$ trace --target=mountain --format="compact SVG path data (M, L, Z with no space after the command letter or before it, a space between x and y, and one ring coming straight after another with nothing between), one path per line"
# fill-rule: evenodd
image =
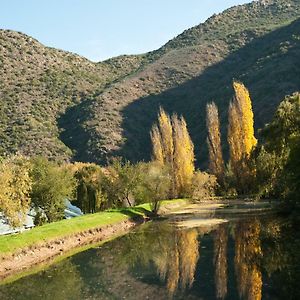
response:
M223 140L226 140L227 106L233 94L231 85L233 79L241 80L250 90L254 108L256 129L269 121L276 107L285 95L300 89L300 18L300 0L261 0L229 9L218 15L214 15L204 23L187 30L155 51L136 56L122 56L99 63L93 63L77 55L62 51L45 47L35 40L20 33L9 31L0 31L0 151L9 153L18 150L26 154L43 154L56 159L72 159L104 163L112 156L123 156L134 161L150 158L151 151L149 133L152 124L155 120L159 106L163 106L168 112L175 112L185 117L195 145L196 155L199 162L203 162L207 156L205 118L205 104L213 99L218 105L221 117ZM227 143L223 143L225 152Z
M35 154L40 154L59 159L66 159L71 156L72 152L59 138L60 131L57 121L60 115L64 113L67 108L82 102L96 94L98 94L113 82L129 74L139 67L143 60L143 56L126 56L114 58L101 63L93 63L82 57L71 53L43 46L36 40L19 32L7 30L0 30L0 138L1 142L0 149L1 154L19 151L28 155Z

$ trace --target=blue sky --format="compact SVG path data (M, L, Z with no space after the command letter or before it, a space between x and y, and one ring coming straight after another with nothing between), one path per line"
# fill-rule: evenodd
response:
M249 2L241 0L1 0L0 19L0 28L17 30L32 36L37 39L45 45L77 53L94 61L98 61L122 54L135 54L147 52L158 48L183 31L204 21L214 13L218 13L232 6Z

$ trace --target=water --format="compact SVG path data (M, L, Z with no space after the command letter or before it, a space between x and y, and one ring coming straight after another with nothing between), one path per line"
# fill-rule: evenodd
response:
M300 271L300 234L287 221L269 213L263 213L259 210L251 210L252 214L242 208L221 209L215 213L209 210L198 213L191 209L171 215L166 219L145 224L128 234L101 246L77 254L38 273L20 279L12 283L0 286L0 300L30 300L41 299L45 300L86 299L228 299L300 299L299 287Z

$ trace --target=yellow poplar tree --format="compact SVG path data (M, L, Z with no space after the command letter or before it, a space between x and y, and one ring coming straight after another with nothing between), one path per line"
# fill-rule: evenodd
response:
M169 163L172 167L173 161L174 148L173 137L173 130L170 116L161 108L158 116L158 120L159 128L161 136L161 140L163 157L165 163Z
M208 146L209 154L209 168L212 173L217 176L220 182L223 178L224 170L224 163L221 146L220 121L219 123L218 109L215 103L213 102L207 104L207 114L206 121L208 132L207 142Z
M194 166L194 146L188 132L186 123L183 117L179 118L175 115L172 116L172 120L165 112L161 107L158 117L158 125L153 126L150 134L153 148L153 159L163 165L168 167L170 171L171 185L170 197L175 197L186 194L191 184L193 174L195 169Z
M242 158L244 153L243 138L243 130L241 125L241 121L240 112L238 107L236 101L230 103L229 107L228 124L228 140L230 155L230 161L233 166L234 167Z
M160 132L158 127L155 123L155 125L153 125L150 135L151 135L151 139L153 148L153 155L152 159L155 161L156 161L161 164L165 163L164 162L163 151L162 145Z
M229 123L228 128L228 140L230 156L230 163L237 182L237 188L243 192L247 192L253 176L253 172L247 163L252 149L257 145L257 141L254 135L254 118L252 108L251 99L248 91L242 83L234 82L233 85L235 93L235 97L229 106L229 114L228 119Z
M251 99L249 93L247 89L243 84L238 82L234 82L233 85L235 93L235 99L239 108L240 112L240 116L241 125L243 132L243 140L244 152L248 157L253 147L257 145L257 140L254 135L254 117L252 109Z
M187 125L183 117L178 118L178 115L173 115L172 120L173 129L174 149L174 171L177 195L184 195L188 193L188 190L191 185L192 180L195 169L194 164L194 146L187 129Z

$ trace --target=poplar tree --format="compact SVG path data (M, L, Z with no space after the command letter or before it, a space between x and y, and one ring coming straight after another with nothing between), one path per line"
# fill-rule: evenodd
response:
M159 129L161 137L162 150L164 162L170 164L171 168L173 164L174 147L173 138L173 130L170 116L161 108L159 113L158 118Z
M218 109L215 103L213 102L207 104L207 114L206 121L208 132L207 142L208 146L209 154L209 168L212 174L216 175L219 181L223 181L222 180L224 173L224 163L221 146L220 121L219 123Z
M151 140L153 148L153 152L152 159L153 160L161 164L165 163L164 162L163 151L161 139L161 135L158 127L155 123L152 127L150 135L151 135Z
M239 110L240 116L240 120L243 133L243 150L246 155L249 156L253 148L257 145L257 140L254 135L254 115L253 115L251 99L249 93L247 89L243 84L238 82L234 82L233 85L235 93L235 100L237 104Z
M248 162L251 152L256 145L257 141L254 135L254 118L252 108L251 99L248 91L242 83L234 82L233 85L235 93L235 97L229 106L228 125L228 140L230 156L230 165L235 176L237 184L237 188L243 192L247 191L247 185L249 186L251 176L254 170L250 170Z
M172 118L173 131L174 153L174 173L175 179L176 191L178 195L186 195L188 192L192 182L193 175L195 170L194 163L194 146L187 129L187 125L183 117L178 118L178 115L173 115Z
M230 162L234 168L238 162L240 162L243 156L244 151L243 140L243 130L242 128L240 112L236 101L234 101L229 104L228 119L228 140L230 156Z
M191 184L194 171L194 146L188 132L186 123L183 117L178 118L177 115L173 115L171 120L169 115L161 108L158 117L158 125L153 125L151 132L151 137L153 149L153 159L169 169L171 180L171 184L170 197L176 197L180 195L185 195L188 191Z

